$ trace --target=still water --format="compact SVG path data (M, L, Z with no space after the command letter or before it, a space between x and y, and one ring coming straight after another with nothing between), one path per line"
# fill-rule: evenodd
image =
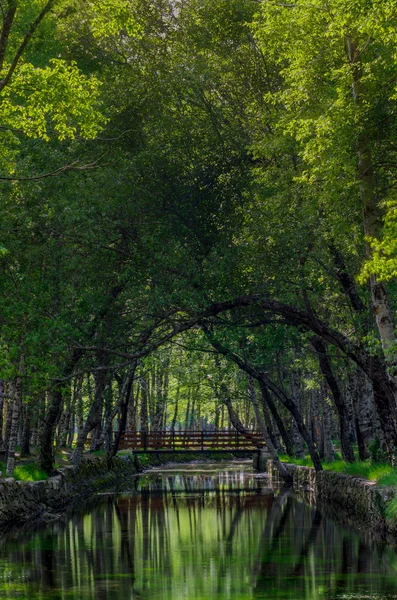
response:
M83 506L62 521L27 531L13 531L0 539L0 598L32 600L220 600L289 599L293 600L374 599L397 599L397 554L387 545L374 543L326 518L318 511L298 501L292 494L281 489L271 489L265 477L254 476L248 463L178 465L137 478L133 482L134 493L101 494L89 505Z

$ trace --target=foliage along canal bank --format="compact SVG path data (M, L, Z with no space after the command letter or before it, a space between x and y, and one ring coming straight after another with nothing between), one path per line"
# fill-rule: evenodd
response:
M79 466L67 466L57 471L55 475L45 480L37 481L19 481L12 478L0 478L0 526L8 526L12 524L22 524L28 520L35 519L49 521L58 519L65 509L84 498L88 498L100 491L111 490L116 491L132 487L131 482L133 477L147 469L170 462L181 463L186 463L193 460L219 460L219 455L215 452L207 454L204 459L202 455L188 454L173 454L141 455L140 457L130 454L114 457L109 462L106 456L93 458L82 461ZM222 458L233 459L233 455L222 454Z
M333 471L316 471L311 467L292 464L284 464L291 476L293 488L304 501L317 506L329 516L333 517L339 521L361 530L368 530L376 536L395 544L397 539L397 522L388 518L387 511L389 503L396 498L396 488L392 486L382 487L361 477L357 477ZM272 459L266 462L266 470L270 478L270 484L274 485L280 478L280 474Z
M177 454L170 453L143 455L125 454L109 459L105 456L90 458L81 462L79 466L67 466L57 471L55 475L46 480L36 481L18 481L13 478L0 478L0 526L21 525L32 519L50 521L59 519L67 508L71 508L83 499L87 499L99 492L112 490L117 491L134 489L135 476L153 467L168 463L182 463L224 460L233 460L233 453L220 455L216 452L209 452L205 455L191 453ZM319 507L324 513L356 528L368 530L376 536L395 544L397 538L397 523L387 518L387 506L397 496L395 487L382 487L366 479L332 471L317 471L310 467L284 463L287 470L290 475L293 488L301 499L310 504ZM254 455L254 466L257 470L268 473L270 487L279 487L282 482L278 468L273 460L269 459L266 451L260 459Z

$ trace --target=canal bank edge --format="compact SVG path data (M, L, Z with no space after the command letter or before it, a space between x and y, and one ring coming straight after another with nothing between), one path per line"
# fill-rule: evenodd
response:
M125 489L132 477L149 469L167 463L186 463L192 461L203 461L203 457L192 453L173 455L164 453L156 455L144 455L140 457L130 454L113 458L110 465L106 457L97 457L84 460L79 467L67 466L58 470L55 475L44 480L34 482L18 481L13 478L0 478L0 526L23 524L28 521L41 519L49 521L58 519L66 508L72 505L80 499L87 498L100 491ZM211 461L220 459L215 453L208 453L206 459ZM233 454L222 458L234 459Z
M366 531L370 530L378 536L389 541L397 542L397 524L390 521L386 518L386 511L388 503L397 496L397 490L392 487L381 487L366 479L332 471L316 471L310 467L284 463L293 480L293 488L304 501L317 506L327 515L356 528ZM273 460L267 460L265 470L270 477L270 482L279 482L280 476Z

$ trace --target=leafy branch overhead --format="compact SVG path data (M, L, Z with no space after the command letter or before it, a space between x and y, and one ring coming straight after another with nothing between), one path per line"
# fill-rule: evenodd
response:
M73 450L73 462L81 461L87 443L115 454L124 428L145 430L218 428L259 429L276 461L279 450L302 457L308 452L317 470L340 451L347 463L373 454L395 464L397 459L396 218L396 0L318 0L289 2L240 0L110 0L2 1L0 43L0 164L2 200L0 227L0 386L5 408L17 406L14 431L0 429L13 463L16 436L23 428L46 473L54 469L54 441Z

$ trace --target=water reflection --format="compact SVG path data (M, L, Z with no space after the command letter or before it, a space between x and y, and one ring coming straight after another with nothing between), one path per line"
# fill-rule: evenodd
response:
M293 600L378 599L397 598L397 556L386 545L374 544L322 517L320 512L297 501L286 491L269 489L265 480L237 470L210 473L200 466L181 475L171 471L143 477L137 483L138 495L100 496L93 507L73 516L63 524L53 524L29 534L15 534L3 540L0 549L0 597L36 600L149 600L210 599L220 600L289 599Z

